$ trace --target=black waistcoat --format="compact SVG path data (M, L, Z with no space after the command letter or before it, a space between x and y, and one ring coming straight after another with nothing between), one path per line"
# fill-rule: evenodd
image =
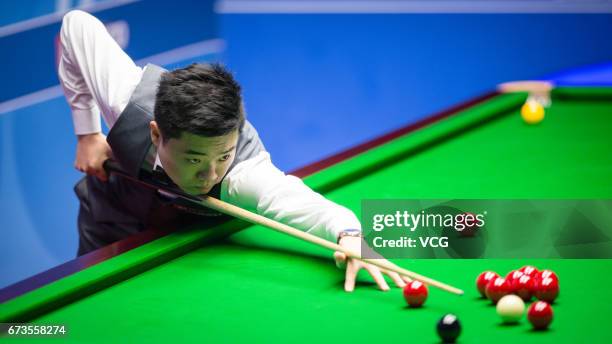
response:
M224 217L215 212L204 209L186 209L181 205L159 194L157 190L140 185L120 176L111 175L108 182L102 182L94 177L87 178L87 195L78 194L80 198L87 197L95 221L123 224L138 224L147 227L159 228L164 227L170 229L197 222L204 225L217 223ZM154 177L165 183L172 183L163 172L152 171L157 151L151 142L149 124L153 117L155 98L160 77L166 70L154 65L147 65L140 82L135 89L128 104L110 131L107 140L113 152L114 158L129 175L142 179ZM239 163L255 156L265 149L254 127L247 120L240 130L235 159L228 171L230 171ZM219 198L221 182L213 187L209 195Z

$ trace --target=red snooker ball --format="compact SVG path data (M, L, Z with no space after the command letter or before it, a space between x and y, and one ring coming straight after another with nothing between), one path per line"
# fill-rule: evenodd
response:
M514 281L512 286L513 290L513 293L520 297L526 302L531 299L535 288L535 280L529 276L523 275L518 279Z
M553 271L546 269L541 271L540 271L538 275L538 279L552 278L558 282L559 281L558 277Z
M506 280L508 280L511 285L514 285L517 280L524 275L524 273L518 270L513 270L506 275Z
M524 266L518 270L524 273L523 274L530 276L532 276L532 277L538 274L539 272L537 268L533 266L527 265L528 266Z
M532 303L528 310L527 316L529 321L536 330L544 330L549 326L552 321L553 317L553 312L552 308L548 303L541 301L536 302Z
M485 289L485 294L493 303L497 303L502 297L506 295L511 294L512 290L510 283L505 279L501 277L497 277L497 278L488 283Z
M410 307L421 307L427 298L428 294L428 290L425 284L416 280L409 283L404 287L403 291L403 295L405 300Z
M545 277L545 278L537 280L534 290L535 297L540 300L550 303L554 302L557 297L559 293L559 285L558 280L554 279L550 277Z
M483 297L486 297L485 290L486 287L488 283L499 276L498 274L492 271L485 271L480 274L477 278L476 282L478 290Z

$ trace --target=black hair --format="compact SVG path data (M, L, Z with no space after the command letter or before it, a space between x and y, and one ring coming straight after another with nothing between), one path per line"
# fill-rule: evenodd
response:
M165 142L171 138L179 138L183 132L208 137L223 136L237 129L241 129L244 122L244 111L242 105L241 90L240 86L229 71L219 63L209 64L192 64L187 67L163 73L158 87L154 112L154 116Z

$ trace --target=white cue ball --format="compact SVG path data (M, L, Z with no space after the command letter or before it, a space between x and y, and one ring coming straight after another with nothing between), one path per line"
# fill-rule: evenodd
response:
M497 304L496 309L498 314L502 319L504 323L514 323L519 321L523 314L525 310L525 305L522 299L516 295L506 295L499 300Z

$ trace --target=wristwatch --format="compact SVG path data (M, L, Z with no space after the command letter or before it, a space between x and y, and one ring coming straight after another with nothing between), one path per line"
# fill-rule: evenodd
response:
M354 237L363 237L361 230L357 229L346 229L342 231L341 231L338 236L337 243L339 243L342 238L347 236Z

